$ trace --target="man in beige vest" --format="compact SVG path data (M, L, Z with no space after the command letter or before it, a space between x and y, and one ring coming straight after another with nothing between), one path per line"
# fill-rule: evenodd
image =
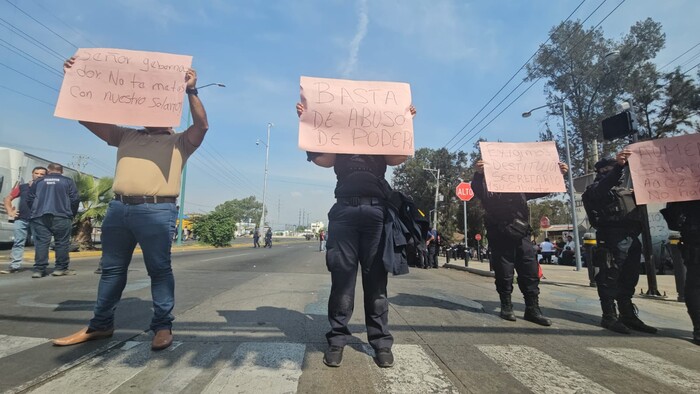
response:
M140 245L151 282L154 314L149 328L155 333L151 346L153 350L161 350L170 346L173 340L172 329L174 298L174 278L171 265L171 248L177 217L177 207L176 200L179 194L182 169L190 155L200 146L208 129L206 112L197 94L196 84L197 78L195 70L189 69L185 74L186 90L194 124L182 133L176 133L169 127L148 127L138 130L108 124L80 121L82 125L111 146L117 147L117 161L113 187L115 198L111 201L102 226L102 271L93 318L86 327L72 335L54 340L54 345L61 346L73 345L91 340L111 337L114 330L114 313L127 281L127 273L135 245ZM64 68L70 68L74 63L74 57L64 62Z

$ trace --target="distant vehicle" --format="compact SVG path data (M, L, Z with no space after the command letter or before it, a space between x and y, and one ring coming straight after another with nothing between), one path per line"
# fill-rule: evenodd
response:
M307 233L309 232L303 234L303 235L307 241L312 239L315 238L315 234L311 233Z
M0 147L0 199L4 199L10 192L15 185L31 180L31 173L33 168L39 166L45 167L52 161L18 150L4 147ZM0 203L0 243L12 243L14 239L12 222L8 220L7 211L2 203ZM73 178L79 171L64 166L64 175ZM12 204L17 206L19 199L15 199Z

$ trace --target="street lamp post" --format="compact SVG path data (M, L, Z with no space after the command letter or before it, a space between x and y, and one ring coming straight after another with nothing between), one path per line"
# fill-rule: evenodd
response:
M439 167L438 169L426 168L422 168L425 170L430 172L436 179L436 187L434 205L433 224L433 228L437 229L437 221L438 211L437 209L439 193L439 187L440 171Z
M176 231L177 235L176 244L181 246L182 242L183 223L184 215L184 203L185 199L187 164L185 163L182 173L181 182L180 196L178 215L178 223ZM226 87L223 83L211 83L195 88L196 89L202 89L211 86ZM187 124L186 129L190 127L192 122L191 115L191 109L188 105L187 120Z
M571 215L572 216L574 237L575 248L576 270L579 271L582 269L582 264L580 248L580 242L576 209L575 202L575 192L572 171L572 166L566 117L566 105L564 100L554 104L561 104L561 108L563 120L563 131L565 142L566 158L569 169L567 172L568 187L569 191ZM533 111L550 106L551 105L544 105L532 109L522 114L524 118L529 117Z
M275 125L269 122L267 125L267 143L263 142L258 139L255 144L259 145L261 142L266 148L266 153L264 175L264 183L262 203L262 213L261 215L259 228L261 231L264 225L264 221L266 209L266 193L268 170L269 151L270 137L270 129Z

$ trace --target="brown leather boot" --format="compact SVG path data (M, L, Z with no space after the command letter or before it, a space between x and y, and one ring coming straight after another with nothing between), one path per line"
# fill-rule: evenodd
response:
M173 340L172 329L161 329L156 332L151 345L151 349L156 351L161 350L168 348L172 344Z

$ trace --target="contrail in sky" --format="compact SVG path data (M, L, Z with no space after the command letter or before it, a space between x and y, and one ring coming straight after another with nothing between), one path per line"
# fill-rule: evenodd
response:
M347 78L354 70L357 63L360 45L366 34L369 19L368 17L367 0L359 0L359 18L357 31L353 39L350 44L350 51L349 58L342 73L343 78Z

